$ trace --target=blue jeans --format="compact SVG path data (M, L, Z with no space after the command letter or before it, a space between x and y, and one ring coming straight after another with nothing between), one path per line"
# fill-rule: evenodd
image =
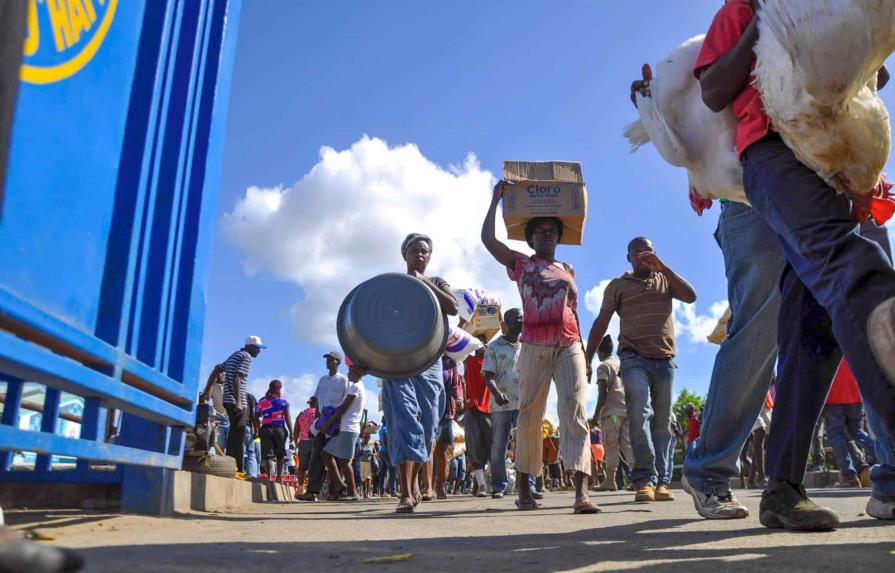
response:
M441 361L439 359L427 370L413 378L383 381L382 395L383 399L383 410L389 429L389 444L388 449L392 465L410 462L427 462L431 453L434 438L445 409L446 402Z
M378 477L380 492L392 494L397 492L397 475L395 467L391 465L387 451L380 450L379 456L380 464L380 469Z
M777 396L768 439L767 470L769 478L798 484L803 481L812 434L832 381L831 361L836 360L840 346L854 373L866 405L873 407L888 436L895 435L895 390L871 354L866 326L868 317L877 306L895 296L895 271L880 245L859 235L847 198L836 193L812 170L801 163L779 137L770 136L748 147L744 155L744 185L746 194L754 209L774 231L782 247L786 265L781 283L782 300L778 328L779 363Z
M217 422L217 432L216 436L217 440L217 445L222 451L226 451L228 435L230 426L228 415L215 412L215 419Z
M668 473L668 455L671 438L670 423L675 364L672 358L658 359L644 358L629 350L623 350L619 355L621 362L620 374L624 385L630 437L634 457L633 480L635 487L669 485L671 477Z
M490 457L492 488L493 493L505 493L508 486L508 481L506 469L506 455L508 448L510 433L517 425L519 410L509 411L492 411L490 415L492 427L492 439ZM529 475L529 481L533 489L536 481L535 475Z
M853 480L859 470L867 467L865 458L856 445L857 431L861 423L863 410L861 404L827 404L824 410L827 434L832 446L839 470L843 477Z
M260 453L260 446L253 442L253 430L250 424L245 427L245 440L244 444L245 450L245 472L248 477L258 477L259 473Z
M466 479L466 465L465 454L461 454L450 461L450 480L462 482Z
M739 455L761 410L771 379L777 355L777 320L780 308L779 280L784 266L783 253L775 234L759 215L744 203L726 202L721 204L721 212L715 237L723 254L728 287L728 300L733 314L727 335L716 356L706 402L703 412L700 437L688 446L683 472L692 487L707 494L729 492L730 478L739 475Z
M895 502L895 439L892 434L888 432L885 425L872 406L868 404L864 408L869 428L873 434L875 455L878 463L871 469L872 495L881 500Z

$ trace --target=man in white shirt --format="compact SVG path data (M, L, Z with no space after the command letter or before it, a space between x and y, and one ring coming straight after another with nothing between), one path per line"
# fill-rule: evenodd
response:
M325 434L329 432L321 432L318 426L324 424L327 418L333 414L343 403L350 383L347 377L338 370L342 360L342 355L335 350L324 355L328 374L320 378L314 394L318 404L317 409L318 421L311 428L311 432L314 437L309 472L308 486L304 494L300 495L297 499L304 501L316 501L322 487L324 472L324 460L322 454L330 438Z

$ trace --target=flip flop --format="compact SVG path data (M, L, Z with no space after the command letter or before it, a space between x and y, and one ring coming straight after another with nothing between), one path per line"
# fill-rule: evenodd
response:
M399 503L395 510L396 513L414 513L414 505L410 504Z
M602 511L599 507L592 503L593 502L588 501L585 505L577 505L573 506L573 510L574 514L596 514Z
M534 500L522 502L521 500L517 499L515 503L517 510L524 511L530 511L540 509L544 506L541 504Z

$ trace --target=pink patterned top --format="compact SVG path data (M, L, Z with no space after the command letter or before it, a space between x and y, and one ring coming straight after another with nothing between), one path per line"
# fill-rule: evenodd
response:
M316 409L312 408L307 408L299 414L297 422L298 422L299 432L299 441L303 441L312 439L310 432L311 427L314 422L316 414Z
M521 342L540 345L570 347L582 341L575 313L578 293L574 275L560 262L549 263L536 255L528 256L515 252L515 268L507 271L509 278L517 283L523 303L524 322Z

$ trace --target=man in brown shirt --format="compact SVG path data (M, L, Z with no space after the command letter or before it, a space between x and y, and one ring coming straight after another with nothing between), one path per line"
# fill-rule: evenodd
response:
M610 282L605 291L601 310L591 329L586 350L586 358L589 376L591 361L614 313L620 316L619 355L621 362L620 372L625 390L630 436L634 457L633 481L636 489L635 502L672 501L674 497L669 488L672 464L669 458L671 404L675 364L673 360L676 351L672 315L672 299L692 304L697 298L692 286L662 262L655 253L651 241L640 236L629 243L627 258L633 270Z

